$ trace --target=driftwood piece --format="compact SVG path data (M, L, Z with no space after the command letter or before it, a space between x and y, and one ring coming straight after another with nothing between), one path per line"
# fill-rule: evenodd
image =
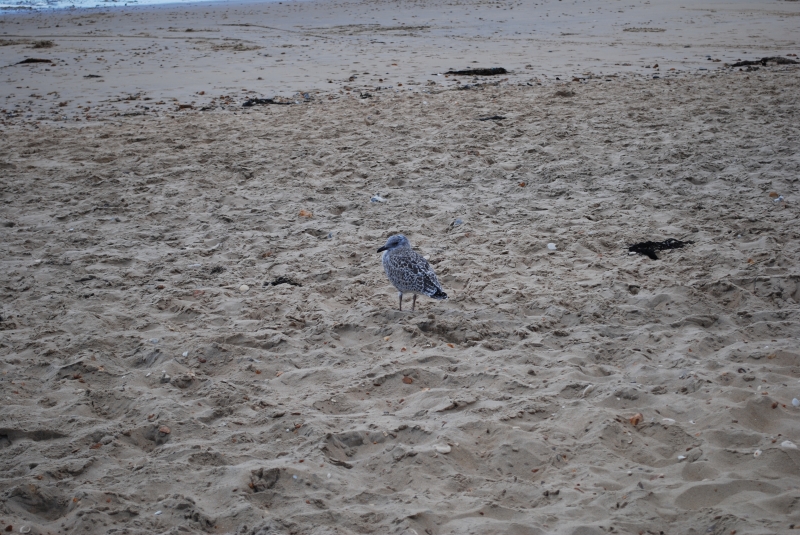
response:
M797 60L793 60L785 57L777 56L771 57L764 57L760 59L756 60L750 60L740 61L735 63L730 66L733 67L737 67L759 65L763 66L767 66L767 62L774 62L779 65L794 64L800 64Z
M17 63L17 65L22 64L44 63L52 63L52 60L48 59L38 58L27 58Z
M454 71L450 71L444 74L453 75L463 75L486 76L506 74L507 70L505 68L498 67L494 68L485 68L469 69Z

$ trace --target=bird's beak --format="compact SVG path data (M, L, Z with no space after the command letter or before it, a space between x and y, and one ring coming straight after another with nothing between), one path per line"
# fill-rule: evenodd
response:
M383 246L377 250L377 252L381 252L386 250L387 249L386 246Z

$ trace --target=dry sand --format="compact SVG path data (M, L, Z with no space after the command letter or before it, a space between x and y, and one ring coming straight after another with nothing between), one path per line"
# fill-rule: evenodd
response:
M386 51L372 56L330 37L354 10L410 19L417 13L408 3L260 4L257 11L284 10L297 21L310 11L321 18L306 24L327 38L307 43L308 69L328 68L302 87L281 86L279 76L264 76L268 87L298 105L240 107L250 93L223 92L232 81L212 71L239 68L219 59L280 51L209 49L206 65L185 55L186 86L145 73L165 57L127 47L132 40L54 37L57 47L25 49L53 32L54 21L95 17L101 25L156 35L166 13L192 26L227 33L219 19L240 20L254 6L220 5L2 15L3 29L29 41L0 47L4 66L31 55L59 55L58 64L5 67L2 77L34 77L1 86L8 112L0 126L0 532L318 534L784 534L800 523L800 232L796 181L800 175L800 67L770 65L749 72L696 58L697 66L617 67L602 60L585 71L544 71L559 68L546 52L515 58L500 46L512 40L500 22L474 27L480 66L502 65L514 70L503 78L458 78L465 90L445 89L450 78L438 77L437 84L376 90L377 82L348 83L340 73L331 92L321 85L343 68L340 60L381 63L389 53L408 78L427 83L429 59L414 67L412 55L420 47L446 43L444 30L406 36L394 56ZM378 250L388 235L402 231L430 259L450 299L442 302L420 298L416 312L396 310L396 294L381 270ZM800 3L716 4L715 24L740 12L764 22L759 40L742 32L715 37L721 52L747 48L752 56L796 53L774 49L797 18ZM429 4L423 22L453 9L463 29L501 4ZM639 240L680 238L695 242L657 259L628 254L626 246ZM666 38L674 31L621 33L635 51L636 39ZM662 57L684 52L682 41L652 42ZM436 68L465 67L473 60L446 56ZM657 8L669 20L683 15L679 4ZM105 56L101 79L82 78ZM87 59L73 63L74 46L87 47ZM196 106L180 110L168 98Z

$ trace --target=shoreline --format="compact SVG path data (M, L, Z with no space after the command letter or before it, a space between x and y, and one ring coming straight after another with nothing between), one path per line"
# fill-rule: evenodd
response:
M367 3L312 2L205 4L193 6L141 6L122 11L101 9L22 14L0 18L0 104L4 110L29 107L31 115L51 115L64 111L68 117L81 112L89 100L93 108L144 93L155 102L208 105L209 96L242 92L261 97L286 96L313 91L343 94L390 86L400 91L447 87L472 83L472 79L445 78L436 74L471 67L505 67L511 84L634 75L667 77L677 71L715 70L723 64L751 57L797 54L797 43L789 28L799 5L788 3L756 9L746 2L709 3L682 10L677 1L657 6L637 4L615 11L551 1L525 9L475 2L457 6L444 19L437 3L415 11L387 2ZM755 39L743 36L747 24L761 25L770 22L770 35ZM27 59L50 60L50 64L17 65Z
M729 69L721 67L716 71L679 72L653 78L643 75L632 74L620 78L616 75L568 80L552 80L545 78L535 78L530 82L515 82L507 81L517 73L509 73L497 81L491 81L491 77L473 78L459 76L460 80L469 79L470 83L454 87L437 89L432 88L400 90L389 87L368 87L356 88L345 93L332 91L313 90L288 96L275 95L271 97L255 92L209 95L205 102L187 104L175 101L170 105L163 101L156 101L143 92L107 103L105 108L94 108L91 114L50 118L29 113L23 116L6 113L0 117L0 129L27 126L90 127L134 117L157 119L172 119L198 114L231 113L251 113L278 105L304 106L313 105L325 105L342 99L369 104L383 100L406 96L430 96L453 92L478 91L494 88L506 91L535 86L551 88L570 93L582 86L597 84L608 85L653 84L679 82L690 83L694 80L723 77L743 77L782 74L794 75L798 66L780 66L772 65L761 72ZM244 105L250 102L267 101L262 104Z

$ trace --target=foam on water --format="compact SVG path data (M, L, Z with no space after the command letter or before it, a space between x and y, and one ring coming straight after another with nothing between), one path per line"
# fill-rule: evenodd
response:
M0 10L9 11L24 9L55 9L109 7L142 6L173 4L179 4L183 5L213 2L224 2L224 0L6 0L0 2Z

